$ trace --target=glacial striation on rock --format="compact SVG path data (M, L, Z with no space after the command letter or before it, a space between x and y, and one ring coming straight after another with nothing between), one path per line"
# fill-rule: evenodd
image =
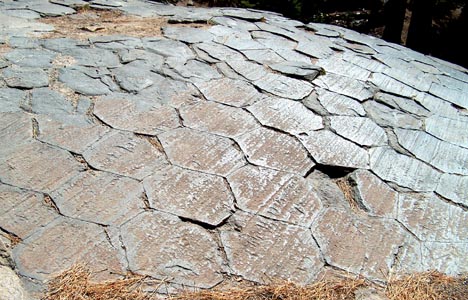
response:
M274 279L289 279L305 285L329 273L352 273L373 281L385 282L391 275L435 269L452 275L468 272L468 73L466 69L354 31L327 24L303 24L274 13L232 8L186 8L139 0L117 1L17 1L0 1L0 237L13 245L8 260L27 291L39 297L49 279L76 263L86 263L95 273L95 280L113 279L129 271L165 281L172 287L212 288L233 276L264 284ZM10 282L18 283L10 269L0 268ZM110 27L113 21L101 22L107 13L123 25ZM19 288L8 293L23 293ZM78 10L82 4L91 9Z

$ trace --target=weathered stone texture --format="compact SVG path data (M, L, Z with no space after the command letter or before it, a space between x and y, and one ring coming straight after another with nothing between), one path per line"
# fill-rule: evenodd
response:
M244 156L232 140L199 131L184 128L172 131L159 135L162 145L169 159L172 163L186 168L221 175L226 175L245 164Z
M336 133L360 145L365 146L382 146L387 144L387 140L385 131L377 125L369 118L351 117L345 116L333 116L335 117L330 117L331 127Z
M127 250L127 254L130 270L160 279L169 278L173 282L183 285L204 288L210 288L222 281L221 269L222 259L218 250L218 246L212 236L206 231L200 227L189 223L185 223L173 216L157 212L145 212L124 225L121 230L122 234L122 240Z
M248 161L258 165L284 171L296 173L304 175L316 164L308 157L307 151L303 147L298 140L288 135L264 128L259 128L236 138L236 140L245 154Z
M80 172L80 174L66 183L62 187L51 193L51 196L62 214L71 217L85 221L106 225L113 225L122 223L137 213L144 207L143 196L143 188L140 183L132 179L119 176L105 172L94 171Z
M83 153L85 160L92 166L97 169L135 178L140 180L158 170L165 167L168 163L163 152L152 144L149 139L141 137L136 137L133 133L118 131L111 131L105 136Z
M144 180L144 186L148 196L149 203L152 208L174 214L184 218L201 222L214 226L218 225L224 220L231 215L233 209L234 199L231 193L228 185L222 177L182 169L178 167L172 167L155 173Z
M305 228L274 221L251 215L237 213L234 221L240 230L221 231L221 238L226 252L229 265L235 274L242 276L247 279L258 282L265 283L271 278L287 279L304 284L311 282L324 265L320 258L319 250L309 230ZM295 260L294 264L289 263Z

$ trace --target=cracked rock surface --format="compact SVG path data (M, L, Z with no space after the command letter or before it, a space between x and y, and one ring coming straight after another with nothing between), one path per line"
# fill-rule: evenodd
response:
M454 275L468 271L468 71L461 67L343 28L322 24L304 24L273 13L230 8L186 8L136 0L120 1L22 1L4 0L0 2L0 238L9 245L7 260L33 298L41 295L49 278L77 263L84 263L94 271L96 280L113 279L129 271L165 280L174 287L212 288L233 276L264 284L274 279L289 279L304 285L327 273L348 272L383 283L391 274L435 270ZM142 35L136 31L116 34L94 26L80 35L58 36L61 24L49 21L58 18L81 19L90 14L98 21L103 8L124 14L127 23L137 20L159 20L162 25ZM93 9L81 13L77 7L87 4Z

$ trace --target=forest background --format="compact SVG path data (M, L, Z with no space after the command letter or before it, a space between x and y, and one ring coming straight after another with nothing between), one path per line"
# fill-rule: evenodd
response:
M279 12L288 17L306 22L316 22L333 24L349 28L367 34L379 37L391 42L402 44L417 51L450 61L468 68L468 53L466 44L468 43L468 13L467 0L164 0L176 4L214 6L226 6L250 8Z

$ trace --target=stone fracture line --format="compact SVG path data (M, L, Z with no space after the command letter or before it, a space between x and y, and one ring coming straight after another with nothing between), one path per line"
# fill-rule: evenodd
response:
M59 1L34 0L29 2L3 1L0 6L0 250L8 253L10 267L22 278L26 291L41 294L49 278L79 262L91 267L98 282L131 272L168 280L171 287L212 288L233 275L262 284L273 279L286 279L305 284L331 274L352 273L373 281L385 282L390 274L436 270L450 274L468 272L468 114L468 71L463 68L344 28L322 24L304 24L272 13L230 8L186 8L136 0L120 1ZM94 32L80 30L88 19L99 25ZM81 5L89 5L91 9L76 11Z

